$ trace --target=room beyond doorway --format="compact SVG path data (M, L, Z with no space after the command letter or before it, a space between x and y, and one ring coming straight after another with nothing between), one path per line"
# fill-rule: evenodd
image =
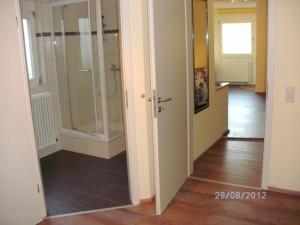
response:
M259 94L254 92L254 86L245 85L247 86L230 86L229 91L228 119L228 123L229 131L228 137L235 138L264 138L265 126L266 99L266 94Z

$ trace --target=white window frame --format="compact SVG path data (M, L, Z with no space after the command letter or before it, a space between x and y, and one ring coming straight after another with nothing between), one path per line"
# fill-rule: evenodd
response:
M219 23L219 52L220 58L247 58L252 57L255 53L254 39L255 39L254 31L255 27L255 21L247 19L248 20L242 20L238 19L240 20L220 20ZM223 54L223 43L222 39L223 37L222 24L226 24L227 23L250 23L251 25L252 43L251 54Z
M23 23L23 19L27 19L29 23L28 22L29 28L29 32L30 36L29 37L30 47L32 58L33 75L34 77L33 79L29 79L28 71L27 69L27 74L30 86L34 86L42 84L41 83L41 77L39 64L38 45L36 34L36 27L34 9L34 4L31 4L31 2L25 2L22 6L22 21ZM24 34L24 28L22 25L23 31L23 36Z

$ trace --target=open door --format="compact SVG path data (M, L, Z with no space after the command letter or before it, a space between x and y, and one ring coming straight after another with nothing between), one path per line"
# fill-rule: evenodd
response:
M187 136L188 132L187 111L187 58L186 25L186 0L154 0L149 2L150 49L151 59L151 69L153 94L152 98L153 106L153 117L155 164L156 192L156 213L160 215L168 205L174 196L185 181L187 177L188 147L188 141Z
M17 1L7 0L2 0L0 4L0 25L1 29L0 44L0 57L1 65L0 88L0 103L1 107L0 114L0 122L1 126L0 133L0 225L32 225L36 224L42 220L45 213L42 201L42 194L38 187L41 183L38 167L38 161L35 147L34 136L30 112L30 104L25 71L25 57L22 57L21 35L21 23L19 10Z

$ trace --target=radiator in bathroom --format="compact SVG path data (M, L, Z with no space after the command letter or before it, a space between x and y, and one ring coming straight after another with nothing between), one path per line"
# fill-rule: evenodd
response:
M31 96L32 102L32 107L33 121L35 133L37 147L39 150L47 147L52 145L56 143L55 131L54 127L53 114L51 104L51 96L49 92L45 92L41 93L35 94Z

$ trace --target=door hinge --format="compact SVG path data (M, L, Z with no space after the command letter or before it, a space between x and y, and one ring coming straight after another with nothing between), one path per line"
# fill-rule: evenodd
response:
M40 188L38 184L37 185L37 190L39 194L40 192Z
M17 27L19 26L18 19L18 17L16 17L16 21Z

